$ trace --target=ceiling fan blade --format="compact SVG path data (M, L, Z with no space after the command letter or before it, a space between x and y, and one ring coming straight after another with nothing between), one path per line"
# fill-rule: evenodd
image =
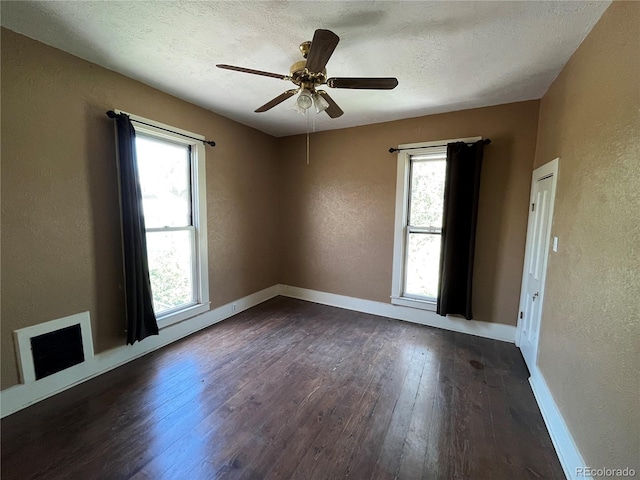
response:
M251 74L264 76L286 80L289 78L286 75L256 70L240 67L230 65L222 64L218 64L217 67L219 68L241 72Z
M277 97L268 102L254 111L257 113L259 113L267 111L287 99L296 94L298 91L297 89L294 89L286 91Z
M327 102L329 106L325 111L331 118L335 118L340 117L344 113L340 107L336 103L329 95L326 91L321 90L317 90L317 93L321 95Z
M371 89L390 90L395 88L398 84L398 80L392 77L382 78L363 78L348 77L344 78L329 78L326 82L327 86L334 88L361 89Z
M339 37L334 33L328 30L317 29L314 34L310 49L308 53L305 67L309 72L316 73L322 72L336 47L339 41Z

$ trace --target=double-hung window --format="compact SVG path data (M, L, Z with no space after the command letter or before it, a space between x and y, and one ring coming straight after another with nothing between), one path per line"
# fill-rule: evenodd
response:
M154 311L160 328L207 311L209 307L207 256L205 153L203 143L173 132L178 132L200 139L199 135L131 115L130 119L141 121L149 125L133 122L136 133L136 153L146 231L147 252Z
M440 274L440 259L442 232L447 149L446 144L458 141L472 142L480 139L473 138L404 145L399 146L398 160L392 290L391 301L395 304L435 311L439 288Z

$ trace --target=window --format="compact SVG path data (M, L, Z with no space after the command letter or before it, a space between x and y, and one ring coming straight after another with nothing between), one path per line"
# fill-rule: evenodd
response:
M439 286L439 274L446 168L446 143L458 141L473 142L481 138L459 139L399 146L401 150L398 155L393 273L391 300L393 304L415 307L435 311Z
M130 115L131 120L138 120L150 125L133 122L136 132L136 151L145 222L148 260L154 309L160 328L207 311L209 307L207 256L205 175L205 152L202 143L165 130L179 131L193 137L202 138L195 134Z

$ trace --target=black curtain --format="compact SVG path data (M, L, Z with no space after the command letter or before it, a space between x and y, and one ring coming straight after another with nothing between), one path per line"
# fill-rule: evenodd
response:
M437 303L437 313L443 316L450 314L463 315L467 320L472 320L472 287L476 229L481 169L484 145L483 140L470 145L462 142L447 144L447 158L443 218L442 245L440 263L440 282Z
M127 329L127 343L132 344L151 335L158 335L159 331L153 308L147 253L145 224L142 206L142 197L136 157L135 131L129 117L124 114L117 114L115 118L117 129L118 163L119 180L124 263Z

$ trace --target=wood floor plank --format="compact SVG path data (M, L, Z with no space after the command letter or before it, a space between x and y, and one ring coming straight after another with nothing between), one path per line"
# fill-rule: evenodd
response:
M451 461L450 454L453 450L454 409L453 405L454 393L454 358L455 336L454 332L441 332L440 336L439 363L434 388L434 397L432 405L431 421L428 428L428 435L422 474L422 479L446 479L453 478L455 464Z
M454 363L454 397L453 401L454 415L453 448L450 453L454 464L454 477L461 479L470 479L475 478L475 472L479 471L486 472L487 478L500 478L497 471L496 446L493 430L486 383L483 371L473 366L471 362L478 362L482 364L482 352L471 336L456 333L455 338Z
M323 438L322 433L328 429L336 430L336 423L340 424L344 421L341 403L345 397L345 392L349 392L363 377L362 372L365 365L361 362L356 362L357 366L337 371L333 384L338 388L325 388L322 395L318 396L318 402L314 403L305 413L305 418L299 419L296 423L297 427L292 440L283 442L283 450L273 465L269 468L265 477L274 479L285 478L295 478L296 472L299 468L305 470L309 467L305 462L309 454L314 455L322 451ZM319 445L313 445L317 441Z
M190 444L194 435L198 437L194 444L200 444L220 425L234 429L233 416L238 414L235 410L244 411L257 389L265 383L264 376L275 375L272 371L275 365L282 365L281 360L292 350L297 357L305 354L296 348L306 342L310 333L319 334L327 327L319 322L307 325L294 331L289 331L289 326L281 327L287 338L287 342L276 342L272 340L268 348L261 348L247 361L243 356L239 365L232 361L229 369L224 371L224 377L219 377L216 372L211 374L216 381L212 381L202 387L197 382L195 392L190 392L189 401L180 399L178 408L171 408L169 415L163 410L156 421L158 432L155 436L155 456L164 467L168 464L166 452L177 442L182 440ZM136 471L153 459L143 444L136 442L136 436L140 434L137 430L136 435L122 440L114 452L125 451L136 458L135 462L123 462L118 459L111 462L111 471ZM194 415L192 405L194 397L205 398L205 402L197 402L203 406ZM95 468L92 464L88 464L75 474L81 475ZM289 364L296 358L284 361L284 366ZM184 469L184 464L177 458L176 462ZM142 423L137 427L144 429L146 425ZM224 386L220 388L219 383L221 379ZM223 423L229 416L231 421ZM190 455L188 449L184 455Z
M555 456L551 441L534 399L527 378L512 375L508 369L484 369L490 392L491 407L493 412L494 428L497 444L503 447L497 450L498 463L504 470L503 478L510 479L516 476L525 479L564 479L565 477ZM486 343L483 347L483 351L490 355L492 350L514 350L515 346ZM517 437L536 437L541 441L531 444L510 441ZM526 372L526 367L521 365L522 372ZM540 462L540 458L546 458L548 461ZM515 357L519 361L524 363L521 357Z
M442 343L434 332L429 331L430 336L425 355L426 356L418 386L416 397L408 430L402 446L399 462L399 469L396 475L398 479L421 479L424 471L425 453L428 447L429 431L432 423L440 421L434 415L434 404L437 392L439 367Z
M364 351L363 355L369 360L366 371L358 375L362 378L360 397L352 407L353 413L347 422L339 438L335 439L332 445L333 452L328 460L332 464L331 474L327 473L324 463L318 463L311 474L310 479L324 480L328 478L343 478L348 476L349 463L355 455L375 417L373 413L382 388L391 378L394 373L394 367L399 353L406 342L408 329L385 329L379 333L380 343L372 343L373 351Z
M373 478L396 478L399 472L402 455L418 395L419 388L426 361L427 348L417 342L408 366L408 370L392 411L390 423L384 438L373 474Z
M405 381L406 376L409 371L410 363L416 349L416 345L406 341L406 345L401 345L398 352L389 368L391 375L375 391L376 396L367 414L368 418L367 427L361 434L356 442L356 446L349 460L345 475L360 478L374 478L373 473L378 462L378 458L383 445L382 441L385 437L390 424L394 408L397 403L400 390Z
M360 379L366 378L366 373L360 373L364 368L356 365L354 360L370 364L373 360L370 350L377 354L382 351L381 347L386 343L387 337L381 329L379 324L365 319L362 327L356 336L360 337L359 341L353 342L348 346L348 350L341 353L341 359L330 369L321 370L310 384L306 390L297 385L293 395L288 403L283 403L284 408L277 408L271 411L270 418L261 425L260 429L268 442L267 447L257 456L251 460L251 465L255 470L266 473L271 469L274 452L282 452L286 450L286 445L289 440L299 435L298 428L305 417L314 418L312 412L320 411L322 407L321 402L336 390L334 386L338 383L346 385L352 375ZM228 478L241 478L238 474ZM359 352L358 356L353 355L354 350ZM285 397L289 396L284 392Z
M305 359L322 358L330 353L326 351L318 351L317 343L309 342L304 352L290 343L291 336L285 336L286 341L281 342L288 350L259 375L249 376L250 381L240 390L217 408L207 417L189 434L189 438L200 439L206 439L212 436L225 438L225 444L238 437L241 430L238 418L244 418L243 423L253 423L259 420L249 415L243 417L242 412L249 410L257 410L253 407L268 406L267 399L263 398L264 390L268 387L272 393L277 389L281 389L280 381L287 377L293 377L297 380L301 379L304 373L299 371ZM300 329L307 339L310 334L321 335L335 324L327 318ZM172 458L176 455L170 452L144 469L156 468L153 464L168 465L167 457ZM208 461L213 461L215 455L220 455L221 448L210 448ZM231 432L215 430L226 427L231 428ZM181 465L181 458L174 458L173 462ZM258 364L264 364L259 359ZM275 349L271 349L272 356ZM333 345L330 341L327 345ZM327 335L328 339L333 336Z
M340 439L350 437L352 429L356 426L358 409L354 406L360 403L368 386L378 377L380 366L388 363L383 357L386 345L373 342L360 347L366 353L358 369L353 371L353 381L341 393L322 426L312 443L300 460L292 477L310 479L315 477L326 478L325 464L331 464L335 470L338 459Z
M277 297L227 320L19 412L2 420L1 459L2 479L106 479L110 480L285 479L323 480L334 479L465 479L562 478L562 471L528 383L528 373L517 348L509 344L282 297Z
M251 454L245 451L249 443L264 443L259 427L264 420L265 412L272 415L277 403L284 400L282 393L282 385L295 379L295 384L290 384L290 389L305 388L305 383L310 382L319 375L321 370L327 370L341 363L341 353L349 339L344 337L340 338L332 338L328 334L326 342L310 343L306 351L284 358L280 365L274 365L260 380L260 385L255 385L246 389L251 395L251 403L256 399L259 406L265 408L255 409L251 408L249 412L242 414L241 406L251 404L241 398L227 406L233 410L240 409L233 412L232 425L236 433L216 430L206 432L207 437L213 434L217 437L228 439L221 448L214 453L210 453L209 459L219 465L220 472L215 476L224 474L229 475L239 470L241 465L243 469L247 469ZM188 473L197 475L195 471Z

